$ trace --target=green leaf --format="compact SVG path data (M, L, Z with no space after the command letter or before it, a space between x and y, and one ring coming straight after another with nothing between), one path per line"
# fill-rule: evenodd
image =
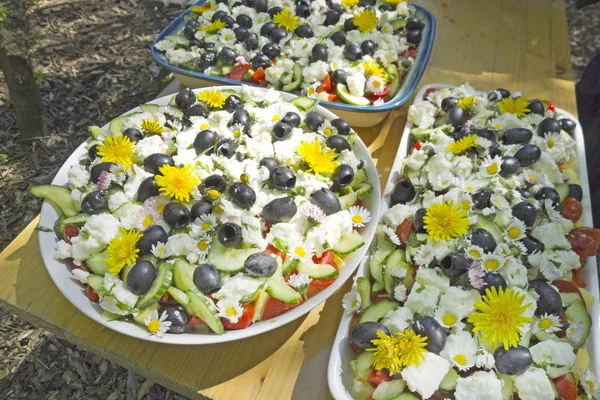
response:
M46 227L39 226L34 229L36 231L49 232L53 232L53 229Z

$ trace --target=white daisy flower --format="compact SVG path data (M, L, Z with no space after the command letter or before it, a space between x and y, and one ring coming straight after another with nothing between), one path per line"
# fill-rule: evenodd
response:
M491 370L495 365L495 360L493 355L484 348L479 348L477 351L475 361L475 367L482 368L486 370Z
M476 144L481 148L485 149L489 148L492 144L493 142L488 139L478 136L476 139Z
M506 228L506 236L510 241L515 242L525 237L526 231L526 227L524 223L519 219L513 218L510 224Z
M326 215L322 209L318 206L314 204L309 202L305 202L299 207L299 211L302 215L306 216L311 223L316 224L321 223L326 217Z
M332 126L330 121L326 119L322 125L318 128L318 132L323 135L327 137L338 134L337 133L337 129L333 126Z
M376 94L381 93L384 89L385 91L386 85L385 81L382 77L375 75L371 75L366 82L366 90L369 92Z
M170 201L168 198L160 196L153 196L144 201L143 205L145 209L147 207L155 209L158 213L158 214L162 215L164 208Z
M407 297L407 288L406 286L402 284L398 284L394 289L394 294L393 292L394 297L398 302L402 302L406 301Z
M311 261L313 253L313 248L311 243L307 241L303 242L299 241L295 241L289 244L287 254L294 259L296 259L303 263L307 263Z
M483 289L486 285L484 280L485 274L481 267L477 264L475 264L468 270L468 277L472 287L478 290Z
M544 118L545 117L535 113L529 113L528 115L522 118L522 121L527 124L531 125L533 127L537 127L539 124Z
M123 167L120 165L112 165L110 168L110 173L114 175L111 178L113 182L116 182L120 184L124 183L127 178L127 174Z
M579 379L580 383L587 395L588 399L600 399L600 385L598 385L597 378L595 374L588 369L584 370L579 372Z
M155 243L157 244L152 245L151 249L151 253L157 258L159 259L163 259L168 258L170 254L169 253L168 248L165 243L159 242Z
M151 310L148 314L144 321L144 325L145 324L149 332L156 336L160 338L168 331L172 323L171 321L167 321L167 312L163 311L159 319L158 310Z
M348 209L351 216L353 226L359 228L363 227L366 224L371 221L370 211L364 207L360 206L352 206Z
M560 134L555 132L546 132L548 133L544 133L544 137L545 143L547 148L551 150L562 145L562 139Z
M566 337L573 342L578 342L582 339L586 332L583 322L579 321L574 321L576 322L572 322L566 330Z
M235 34L233 30L228 28L224 28L219 31L220 42L225 45L228 44L233 44L236 42L236 38Z
M531 184L535 184L537 183L543 178L544 174L540 172L536 171L532 169L527 169L523 170L523 176L525 181Z
M290 276L287 283L291 286L301 294L303 298L306 298L306 294L308 287L313 280L307 276L309 275L301 273L303 274L294 274Z
M561 330L561 325L560 318L556 315L549 314L545 313L538 318L535 318L532 329L533 333L542 332L550 334L555 333Z
M191 128L193 128L199 130L204 130L209 129L210 125L207 119L203 117L197 116L193 116L189 118L189 119L191 123Z
M217 223L216 217L212 214L204 214L194 220L194 221L191 225L191 234L194 235L199 236L206 233L210 232L216 227Z
M353 313L359 310L361 306L361 298L357 291L353 290L344 295L342 301L342 305L345 311L349 313Z
M491 197L490 200L491 204L493 204L497 209L501 210L505 210L510 209L510 204L503 195L502 195L498 193L494 193Z
M381 31L386 34L393 34L394 30L393 26L389 23L385 23L381 25Z
M99 177L98 182L98 189L102 191L103 190L107 190L109 189L112 182L112 181L116 180L116 176L112 173L108 171L104 170L106 171L102 171Z
M207 233L202 233L198 239L197 246L198 250L197 253L201 258L205 258L208 253L210 250L212 240L209 234Z
M384 267L389 270L390 275L391 275L396 278L403 279L407 276L407 273L408 269L401 266L397 266L387 265ZM402 264L403 263L399 264L402 265Z
M150 226L155 225L161 220L162 220L162 216L158 212L151 204L144 203L144 206L136 213L134 222L133 226L139 230L143 231L150 227Z
M241 137L244 133L246 129L246 128L244 125L240 124L234 124L230 127L232 134L236 139Z
M504 263L504 258L498 256L493 254L486 254L482 257L482 261L481 264L484 270L489 271L496 271L502 267Z
M485 176L492 176L497 175L500 171L502 162L501 157L497 156L493 158L487 156L483 161L480 168L481 173Z
M551 199L545 199L543 202L543 209L545 210L546 214L551 221L555 222L559 221L563 219L560 213L560 210L556 208L555 207Z
M476 260L478 260L482 258L484 254L484 252L482 248L478 246L472 245L467 248L467 254L472 258Z
M218 310L218 316L226 319L230 322L234 324L238 322L239 318L243 315L244 310L242 306L239 301L233 298L224 298L226 299L219 300L216 305Z
M382 228L383 231L388 237L392 243L398 246L402 243L401 242L395 231L390 227L386 225L383 225Z
M493 253L497 255L505 257L511 255L511 251L509 246L505 243L498 243L496 248Z

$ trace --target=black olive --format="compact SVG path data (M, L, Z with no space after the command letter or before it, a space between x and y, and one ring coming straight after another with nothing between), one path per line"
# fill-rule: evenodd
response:
M350 61L356 61L362 59L363 56L362 51L359 46L353 44L349 44L344 47L344 57Z
M328 56L327 49L321 44L315 44L312 49L311 52L312 59L314 62L318 61L322 61L327 62L328 58Z
M259 165L261 167L265 167L270 171L279 166L279 163L273 158L269 157L265 157L260 160Z
M88 157L90 161L94 161L97 158L98 154L98 144L93 144L88 150Z
M529 109L531 113L536 114L543 116L545 115L545 110L544 106L542 102L537 100L535 100L530 102L527 108Z
M143 260L136 263L131 269L127 275L126 284L127 289L136 295L140 296L145 294L151 287L156 277L157 273L156 269L150 261Z
M189 89L185 89L177 94L175 100L177 107L187 110L190 107L196 102L196 97L195 93L191 90Z
M282 7L276 6L277 7L272 7L268 10L269 16L270 14L271 19L273 19L275 15L282 11L283 9Z
M442 271L446 275L451 278L456 278L468 271L472 264L473 260L463 252L458 252L447 256L443 258L439 264Z
M245 37L244 40L244 47L249 51L257 50L259 42L259 38L257 34L252 32L248 32ZM253 68L257 68L254 65L253 66Z
M516 204L512 209L512 215L516 218L520 220L528 227L533 227L535 224L537 212L534 206L527 202L523 201Z
M327 138L326 142L326 146L335 150L336 153L340 153L345 150L350 150L350 146L347 140L343 137L339 135L332 135Z
M575 132L576 126L576 122L571 119L565 118L559 119L559 123L562 129L571 135Z
M229 113L233 113L235 110L243 108L243 103L240 97L236 95L229 95L226 100L223 109L229 112Z
M364 55L373 55L377 49L377 45L374 41L370 40L367 39L361 43L361 49Z
M202 154L211 155L214 151L214 149L219 139L217 133L211 130L204 130L198 133L194 141L193 146L195 150L198 155Z
M479 291L482 295L486 294L486 289L494 287L498 290L502 288L503 290L507 288L507 283L505 279L501 274L493 272L489 272L484 276L483 280L485 284Z
M543 136L547 133L555 133L559 134L562 129L561 125L556 119L552 118L546 118L540 122L537 129L538 135Z
M582 187L578 184L571 184L573 183L569 184L569 192L568 197L574 198L576 200L580 202L582 201L583 195Z
M445 118L446 123L450 124L454 126L459 126L463 125L466 121L466 114L462 108L457 106L452 106L447 112Z
M207 52L202 53L198 59L197 65L200 71L203 71L209 67L210 67L216 64L217 60L217 55L216 53L211 51L207 51Z
M530 144L526 144L517 151L514 156L518 160L521 167L527 167L532 165L536 163L540 158L542 153L540 148L538 146Z
M472 231L471 237L471 241L472 245L481 247L485 253L490 253L494 251L497 245L495 240L492 234L486 230L481 228L478 228Z
M506 375L518 375L526 371L533 363L531 353L527 347L521 346L514 347L507 350L501 345L494 353L495 366L498 371L499 372Z
M340 164L336 169L334 173L333 178L334 184L340 187L344 187L352 183L354 176L354 172L353 168L349 165L345 164Z
M188 314L186 310L179 305L173 304L163 304L158 311L159 315L162 315L164 311L166 317L166 321L172 322L168 329L166 333L179 334L184 333L188 326Z
M193 279L194 283L199 290L206 294L210 294L215 292L220 289L222 284L220 275L217 269L213 265L209 264L201 264L194 270Z
M287 196L285 197L277 198L266 204L263 208L263 216L267 222L273 224L281 222L287 222L293 218L297 212L297 207L295 202L292 197Z
M310 195L310 202L320 207L326 215L330 215L339 212L341 209L341 205L335 193L328 189L323 188L314 192Z
M191 214L187 207L179 203L171 202L164 207L163 213L163 217L166 223L170 226L175 229L183 229L190 223L191 219Z
M213 207L211 202L205 199L201 199L195 203L194 204L191 209L191 214L192 220L194 220L202 215L211 214L213 210Z
M202 117L206 118L208 114L207 115L207 111L202 104L197 104L192 106L185 112L185 117L189 118L195 116Z
M236 37L236 41L239 42L243 42L248 32L247 29L240 26L236 27L233 30Z
M281 49L279 45L274 43L268 43L263 46L262 51L263 53L271 59L274 59L280 55L281 51Z
M272 276L277 270L277 262L273 256L269 254L262 252L258 252L248 256L244 263L244 269L249 275L260 278L267 278Z
M158 196L159 194L159 189L157 184L153 176L145 179L140 185L137 192L137 202L143 202L147 199L151 197Z
M246 29L250 29L253 25L252 18L247 15L243 14L241 14L236 17L236 22L242 27Z
M545 245L541 242L532 236L528 234L526 234L526 236L519 241L525 246L526 250L527 255L537 252L543 253L545 249Z
M85 195L81 203L81 212L88 214L98 214L104 211L108 210L108 198L103 191L93 191Z
M269 180L272 186L277 189L285 191L289 190L295 187L296 178L291 169L284 167L276 167L270 170L270 175Z
M217 58L225 65L231 66L235 64L236 63L237 53L232 49L228 47L223 47L219 52Z
M415 198L416 194L415 188L411 181L406 179L402 179L395 184L393 191L391 195L391 206L398 204L405 204L411 202Z
M420 43L422 39L422 31L420 30L408 30L406 34L406 38L407 42L416 45Z
M140 256L146 255L151 253L152 247L158 243L167 243L168 239L168 235L162 226L158 225L152 225L146 229L143 233L142 237L138 240L137 244L137 248L140 250L139 253Z
M350 134L352 129L347 121L341 118L337 118L332 120L331 121L331 125L336 128L338 134L341 135L346 135Z
M143 164L146 171L153 174L160 174L159 170L162 166L167 165L174 166L174 162L171 156L166 154L158 153L154 153L145 158Z
M310 7L304 4L298 4L296 7L296 14L297 16L302 18L306 18L310 16Z
M424 208L419 208L415 213L413 223L416 232L419 233L426 233L426 231L424 227L425 223L424 222L424 217L426 214L427 210Z
M385 326L377 322L372 322L371 321L367 322L359 323L350 333L350 338L351 342L359 348L364 350L376 347L372 342L372 340L378 339L377 332L381 331L388 336L390 333L389 329Z
M272 42L276 44L279 44L280 42L287 34L285 30L279 28L275 28L277 29L273 29L269 34L269 37Z
M296 28L294 32L298 37L303 38L311 38L315 35L314 34L311 28L307 25L301 25Z
M217 236L219 241L223 246L231 248L238 246L242 241L242 228L238 224L227 222L222 225L219 230Z
M345 85L347 84L347 72L343 70L339 69L337 69L333 71L332 76L332 80L335 85L339 83L341 83Z
M408 30L422 30L424 27L424 23L419 19L415 17L410 17L407 19L406 28Z
M319 128L324 122L325 121L323 116L317 112L315 111L311 111L306 114L305 118L305 122L309 129L314 130L312 131L317 131Z
M232 139L222 139L217 145L216 154L228 158L232 158L235 153L236 147L237 147L235 143Z
M344 23L344 31L348 32L357 29L356 25L354 23L353 18L348 18Z
M539 297L537 300L537 308L535 312L536 315L551 314L558 315L562 309L562 301L558 291L546 282L540 279L536 279L529 282L529 286L535 290Z
M330 38L334 43L334 44L338 46L342 46L346 44L346 33L343 31L336 31L336 32L332 34Z
M286 112L285 116L280 121L294 128L299 127L301 122L301 118L299 114L295 112Z
M132 142L136 143L143 139L144 135L138 129L134 128L128 128L123 131L123 136L127 137Z
M511 144L525 144L530 142L533 136L533 132L531 130L524 128L514 128L505 132L502 138L503 143L508 145Z
M270 21L266 23L261 27L260 32L261 36L268 37L268 36L272 30L277 28L276 24L274 22Z
M116 165L116 164L109 162L102 162L93 166L90 171L90 181L97 184L103 172L110 172L110 170L112 166Z
M326 18L324 24L326 26L330 26L334 25L338 23L340 19L340 15L337 11L333 10L330 11L325 13Z
M248 185L242 182L236 182L231 185L229 189L229 193L231 197L233 202L240 207L246 209L250 208L254 204L256 200L256 194L254 190Z
M216 174L212 174L204 179L202 183L202 187L206 190L207 189L216 189L219 193L223 193L226 189L227 183L223 176Z
M250 61L252 68L257 69L261 68L264 69L268 68L270 65L270 58L264 54L260 53L254 56Z
M422 336L427 337L427 344L426 349L435 354L439 354L444 348L446 344L447 336L443 327L431 316L425 316L415 320L413 324L414 332Z

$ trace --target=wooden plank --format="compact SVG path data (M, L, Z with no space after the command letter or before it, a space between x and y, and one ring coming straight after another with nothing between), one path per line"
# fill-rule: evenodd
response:
M36 219L0 254L0 305L72 342L188 397L202 399L317 399L330 398L327 388L326 372L331 343L341 315L341 298L350 286L350 281L327 302L314 310L305 317L269 333L235 343L207 346L174 346L139 341L114 332L91 320L74 308L58 291L43 268L35 229ZM559 106L571 112L576 112L564 3L560 0L502 0L492 1L470 0L414 0L428 9L436 16L438 31L429 66L421 82L459 84L466 80L479 89L488 90L498 87L521 91L530 98L550 98ZM393 111L388 118L375 127L356 129L376 161L382 185L386 181L399 144L410 100L407 105ZM177 82L172 82L161 95L166 95L179 89Z

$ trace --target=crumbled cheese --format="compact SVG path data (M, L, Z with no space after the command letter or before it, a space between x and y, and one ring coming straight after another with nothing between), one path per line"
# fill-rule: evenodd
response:
M456 400L502 400L502 383L496 376L494 372L477 371L465 378L458 378L455 393Z
M415 283L404 305L409 308L414 312L423 315L428 315L432 314L437 305L441 290L434 286L422 286L418 283Z
M251 296L264 284L264 280L257 279L240 273L229 278L224 278L222 286L217 292L213 294L213 297L220 300L226 298L238 300L246 299Z
M85 186L89 181L91 173L83 166L78 164L74 166L68 171L67 175L69 183L72 188L76 188Z
M105 213L90 216L83 227L83 231L87 232L91 238L97 239L99 243L106 245L118 234L120 225L119 220L111 214Z
M58 260L63 259L67 259L72 257L71 248L71 244L68 243L63 240L60 240L57 244L56 252L55 253L54 258Z
M435 122L436 107L428 101L423 101L409 106L408 120L417 126L422 129L427 129L433 126Z
M514 378L514 383L520 399L525 400L551 400L555 398L553 387L546 373L541 368L530 368L529 370L515 377Z
M409 327L413 319L413 314L411 310L407 307L399 307L396 309L388 312L381 323L388 328L391 333L402 332Z
M404 369L401 373L402 377L406 382L409 389L420 394L424 398L430 398L439 387L441 382L448 371L450 367L449 362L443 358L431 352L426 352L423 359L420 364L416 366L412 365Z
M573 347L568 343L551 340L550 339L541 342L531 347L530 352L533 360L536 365L544 369L551 378L555 378L566 373L570 372L574 364L576 355L573 352Z
M88 278L90 274L88 272L78 268L73 268L72 273L77 280L83 284L87 284L88 282Z

